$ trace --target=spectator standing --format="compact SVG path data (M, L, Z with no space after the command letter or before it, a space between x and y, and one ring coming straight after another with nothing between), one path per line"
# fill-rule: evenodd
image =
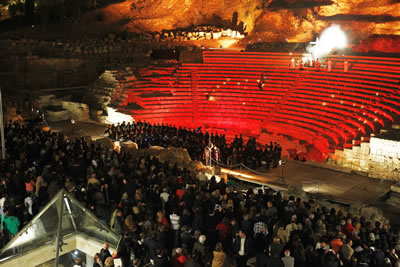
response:
M104 242L103 247L100 251L100 257L103 264L105 263L105 261L107 258L112 256L109 250L109 244L108 242Z
M285 256L281 258L281 259L284 265L284 267L294 267L295 263L295 261L294 257L290 256L290 250L285 250L284 255Z
M238 234L234 240L233 246L233 250L235 258L236 264L239 267L246 267L247 265L247 261L252 251L252 242L249 237L246 236L245 231L241 229Z

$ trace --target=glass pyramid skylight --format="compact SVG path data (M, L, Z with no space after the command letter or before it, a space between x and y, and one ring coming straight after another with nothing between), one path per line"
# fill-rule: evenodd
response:
M45 245L54 245L54 259L58 255L56 244L59 239L59 251L63 252L63 246L66 245L63 240L68 236L79 235L91 240L99 242L109 242L111 246L116 246L119 239L112 231L90 212L70 194L62 190L14 237L1 251L0 254L0 266L6 260L15 257L20 256L34 249L40 248Z

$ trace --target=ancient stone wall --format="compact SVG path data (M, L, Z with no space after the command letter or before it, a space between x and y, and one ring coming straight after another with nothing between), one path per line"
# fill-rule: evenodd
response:
M96 66L88 60L75 58L55 58L32 56L27 56L23 58L16 59L15 64L16 83L19 88L32 89L38 89L77 86L78 85L84 85L91 81L95 80L97 77L97 73Z
M396 141L382 139L376 138L371 138L370 145L369 167L370 177L377 178L383 178L398 181L400 180L400 162L399 158L400 154L400 142Z
M151 50L148 46L144 48L143 44L146 44L144 37L130 38L123 39L112 34L107 37L102 39L61 40L49 41L22 38L18 40L5 39L0 41L0 58L1 72L8 73L9 78L13 80L17 87L30 89L64 87L90 84L106 69L112 69L122 65L130 65L147 64ZM136 45L137 41L144 42L140 45Z
M360 146L353 146L352 149L336 150L334 154L331 155L327 162L326 166L333 169L344 171L354 171L358 173L366 175L373 178L384 179L396 181L400 181L400 142L372 137L369 143L361 143Z
M74 40L55 40L51 41L31 39L24 38L16 40L6 39L0 41L1 54L23 55L30 54L45 57L70 58L97 59L99 63L125 63L133 62L133 57L134 52L146 52L141 49L147 44L146 39L151 38L145 35L135 38L122 38L111 34L104 38L89 38Z

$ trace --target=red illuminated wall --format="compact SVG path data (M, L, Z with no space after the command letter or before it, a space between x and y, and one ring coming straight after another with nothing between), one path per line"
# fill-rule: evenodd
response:
M360 143L361 138L367 140L371 133L377 133L381 128L389 127L398 120L400 114L399 103L400 59L390 58L339 56L332 56L333 68L329 73L325 68L318 72L313 69L293 70L289 68L290 58L300 59L298 54L216 51L204 51L202 64L194 64L172 65L168 67L153 67L140 70L138 81L128 81L122 85L129 96L123 104L136 103L144 109L131 111L135 120L144 120L154 123L164 123L182 126L217 130L228 129L233 133L243 133L247 135L257 136L262 132L284 135L291 139L301 140L308 144L310 157L321 162L330 152ZM267 73L268 80L262 91L258 88L258 83L261 73ZM350 65L349 71L344 74L343 67L345 59Z

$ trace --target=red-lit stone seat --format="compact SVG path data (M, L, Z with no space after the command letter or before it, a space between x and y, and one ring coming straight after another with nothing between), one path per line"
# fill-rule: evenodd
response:
M139 70L137 80L129 80L125 85L128 96L126 104L133 102L140 106L141 110L132 110L132 114L136 120L170 123L188 127L197 127L204 124L213 129L230 129L234 132L243 132L259 135L262 131L286 136L304 141L318 149L324 155L338 148L350 147L363 137L367 137L385 127L389 127L398 120L400 113L399 105L400 101L400 59L393 58L350 56L332 56L333 66L332 73L323 68L318 72L312 69L298 70L288 69L291 58L300 59L300 54L277 53L221 51L203 51L203 63L196 63L162 67L157 66ZM263 72L268 76L262 91L258 86ZM346 59L350 64L349 72L343 73L343 63Z

